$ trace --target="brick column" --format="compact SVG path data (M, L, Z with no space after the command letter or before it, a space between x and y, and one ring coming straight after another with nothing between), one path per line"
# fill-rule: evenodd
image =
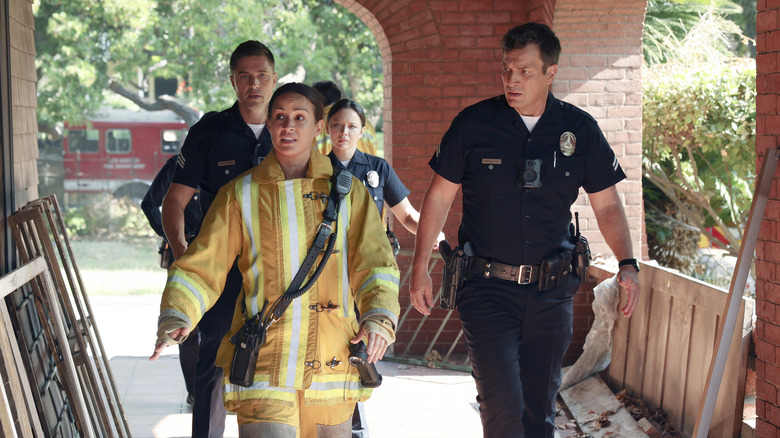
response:
M757 437L780 437L780 368L777 363L780 356L780 278L780 235L777 230L780 219L780 195L777 190L780 185L780 169L775 175L766 212L763 220L756 251L756 307L757 319L754 337L756 346L757 398ZM780 64L780 0L758 0L757 7L757 145L757 168L760 168L766 150L780 147L780 73L777 68Z

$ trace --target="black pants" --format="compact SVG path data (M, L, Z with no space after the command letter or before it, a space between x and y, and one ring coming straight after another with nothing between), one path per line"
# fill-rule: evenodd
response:
M364 406L363 402L357 402L352 418L352 438L368 438L369 434L367 426L366 421Z
M538 292L538 284L520 285L506 280L477 278L468 281L460 291L458 310L477 388L484 438L494 438L554 438L555 402L560 384L562 359L571 341L573 316L572 299L579 285L576 275L570 275L566 286L543 292Z
M185 341L178 345L180 366L181 366L182 371L188 396L190 395L194 395L194 382L196 371L196 365L198 358L198 353L200 341L200 337L197 326L189 335Z
M206 312L198 325L201 338L194 385L194 392L195 400L193 405L192 426L192 438L221 438L224 433L226 412L223 401L222 368L215 365L215 360L220 343L229 330L231 325L238 295L241 288L242 276L235 262L227 276L225 287L220 297L213 307Z

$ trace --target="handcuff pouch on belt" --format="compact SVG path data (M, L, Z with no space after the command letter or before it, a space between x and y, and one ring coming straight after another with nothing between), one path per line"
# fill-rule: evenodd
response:
M452 249L447 241L441 241L439 244L439 251L444 261L443 275L442 280L442 290L440 296L440 308L447 310L454 310L456 306L457 296L458 291L461 287L469 270L468 265L470 258L462 248L458 247Z
M539 291L547 291L557 287L562 286L566 283L568 275L572 272L572 259L573 253L569 249L542 260L539 278L539 283L538 287Z
M293 300L301 296L309 290L317 280L335 247L336 237L334 222L338 217L340 201L350 192L352 175L344 170L334 170L331 191L327 207L323 214L323 221L317 229L317 235L302 264L285 292L270 307L267 299L260 312L247 319L240 329L229 341L235 345L234 354L229 376L230 383L249 388L253 384L259 349L265 342L269 328L282 317L283 313ZM321 252L322 256L319 264L305 285L301 286ZM324 251L327 240L327 247Z

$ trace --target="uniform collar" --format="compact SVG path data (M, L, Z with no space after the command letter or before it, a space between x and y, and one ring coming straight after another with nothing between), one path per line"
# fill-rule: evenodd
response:
M261 163L253 168L253 180L259 183L274 183L284 180L284 174L273 149ZM321 179L319 178L329 179L333 173L333 167L329 158L323 155L313 148L306 173L306 179Z
M503 94L495 98L499 101L499 111L496 112L495 119L496 122L513 123L519 126L526 127L519 113L509 105L504 95ZM538 124L551 117L549 114L555 110L555 106L558 105L558 101L550 91L548 91L547 101L546 99L545 109L539 120Z
M254 135L254 134L242 117L238 105L238 101L236 101L233 106L229 109L228 128L230 131L243 132L247 131Z
M368 155L358 149L356 149L354 154L350 162L349 167L353 167L353 165L369 165ZM328 155L328 157L333 165L339 167L344 167L340 160L336 156L332 149Z

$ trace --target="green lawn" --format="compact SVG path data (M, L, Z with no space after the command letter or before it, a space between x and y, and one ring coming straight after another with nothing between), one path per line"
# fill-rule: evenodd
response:
M146 270L150 271L159 270L157 249L160 242L160 238L146 238L131 237L113 240L93 240L82 238L70 241L79 269L120 270Z
M71 242L76 264L81 274L87 294L118 295L158 294L162 292L167 276L167 271L159 267L157 249L160 238L125 238L114 240L96 240L78 239Z

